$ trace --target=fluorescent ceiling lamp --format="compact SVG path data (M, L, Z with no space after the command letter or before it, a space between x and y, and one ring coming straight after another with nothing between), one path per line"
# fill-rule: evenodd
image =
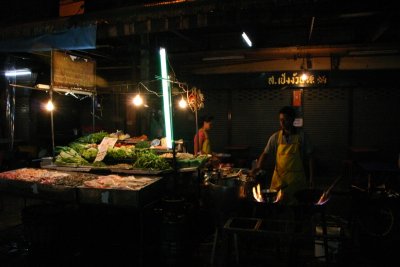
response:
M172 148L173 131L172 128L171 99L171 92L169 84L168 77L166 57L166 52L165 48L160 48L160 54L161 72L162 82L163 100L164 116L165 126L166 140L167 146L168 148Z
M252 47L252 42L251 41L245 32L243 32L242 35L242 37L245 41L249 47Z
M32 74L30 70L28 69L21 69L17 70L11 70L5 71L5 76L10 77L19 76L30 75Z

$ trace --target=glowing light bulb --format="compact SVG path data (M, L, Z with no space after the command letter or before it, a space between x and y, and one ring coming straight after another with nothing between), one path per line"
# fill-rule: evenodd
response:
M305 73L304 72L301 76L301 78L300 78L302 82L304 82L308 79L308 75Z
M46 110L51 111L55 110L54 109L54 106L51 100L49 100L46 105Z
M181 99L179 102L180 103L178 103L180 108L185 109L187 106L187 102L184 100L183 95Z
M143 104L143 100L141 96L139 95L141 94L137 94L133 99L133 104L136 106L141 106Z

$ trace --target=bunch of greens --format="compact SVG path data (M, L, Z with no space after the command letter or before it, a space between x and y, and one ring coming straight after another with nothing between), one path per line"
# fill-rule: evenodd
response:
M82 151L84 152L81 152L82 157L86 159L88 161L93 162L97 155L98 151L98 149L93 147L91 147L89 148Z
M169 163L163 158L157 155L152 151L150 150L140 149L136 149L135 152L137 156L137 159L133 165L134 168L152 169L159 170L166 170L171 169L171 167Z
M87 144L85 144L77 142L72 142L68 144L69 147L73 149L77 152L82 155L83 151L85 151L87 148Z
M89 163L77 153L74 149L67 147L58 147L59 154L56 156L55 163L58 164L71 164L84 165L88 165Z
M136 155L133 150L129 147L125 146L120 146L122 147L118 147L108 148L106 156L106 160L114 160L112 161L120 160L124 160L128 159L134 161L136 160Z
M147 141L138 141L140 142L136 143L135 148L142 149L150 148L150 143Z
M85 136L83 136L77 139L76 142L83 143L94 143L99 144L103 139L103 138L108 136L109 135L108 133L104 131L100 131L100 132L89 134Z

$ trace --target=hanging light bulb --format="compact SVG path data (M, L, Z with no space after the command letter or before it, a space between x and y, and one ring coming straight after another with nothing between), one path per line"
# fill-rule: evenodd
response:
M137 94L133 99L133 104L136 106L141 106L143 104L143 100L141 96L139 95L141 94Z
M307 73L302 73L301 77L300 78L302 83L304 83L308 78L308 77Z
M46 110L49 111L53 111L54 110L54 106L51 100L49 100L46 105Z
M178 106L182 109L185 109L186 108L188 104L187 105L187 101L184 100L183 95L182 97L178 104L180 105Z

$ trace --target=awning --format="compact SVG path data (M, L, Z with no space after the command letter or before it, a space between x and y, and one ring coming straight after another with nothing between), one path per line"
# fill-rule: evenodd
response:
M53 49L68 50L91 49L96 49L96 37L97 25L89 25L91 26L73 27L60 32L49 33L34 37L17 39L6 40L0 41L0 52L20 52L43 51L49 51Z

